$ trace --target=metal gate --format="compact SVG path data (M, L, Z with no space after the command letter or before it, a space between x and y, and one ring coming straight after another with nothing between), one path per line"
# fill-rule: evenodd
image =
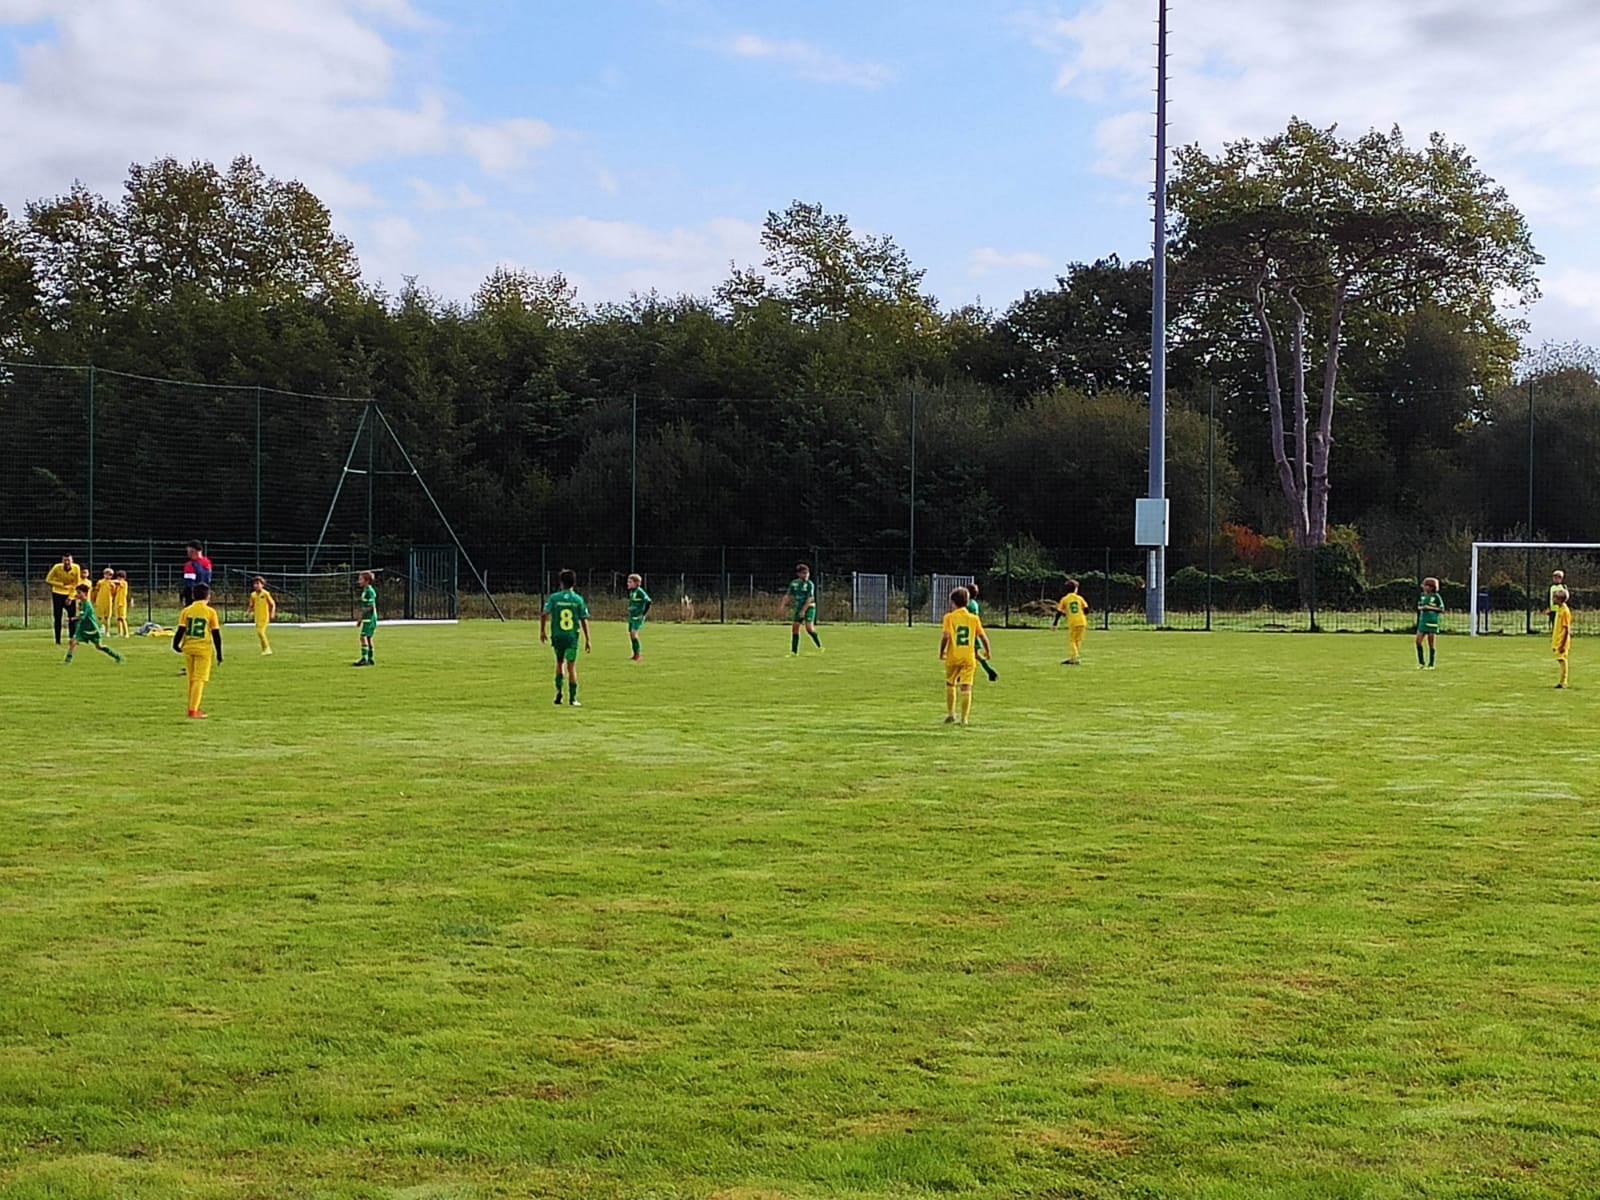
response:
M405 595L405 620L456 620L458 616L458 555L454 546L414 546L409 549Z

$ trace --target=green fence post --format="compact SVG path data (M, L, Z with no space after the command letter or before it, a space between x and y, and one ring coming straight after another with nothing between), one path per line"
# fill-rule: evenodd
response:
M147 623L153 623L153 596L155 585L155 574L153 538L147 538L147 583L146 587L147 601Z
M1214 425L1215 391L1214 385L1208 388L1207 461L1207 520L1205 630L1212 631L1215 525Z
M255 559L254 568L258 573L261 569L261 485L262 463L262 388L258 384L254 390L255 412L254 505Z
M96 376L95 367L91 364L88 369L87 418L87 552L86 570L92 570L95 562L94 549L94 524L95 432Z
M1011 547L1009 541L1004 548L1005 581L1004 592L1004 611L1003 628L1010 629L1012 577L1011 566Z
M24 629L28 628L29 620L29 606L28 601L31 582L30 539L24 536L23 543L23 625Z
M1102 624L1103 630L1109 630L1110 620L1111 586L1110 582L1111 566L1111 548L1107 546L1104 553Z
M720 580L719 585L720 600L719 623L726 624L726 613L729 585L727 563L726 544L722 544L721 549Z

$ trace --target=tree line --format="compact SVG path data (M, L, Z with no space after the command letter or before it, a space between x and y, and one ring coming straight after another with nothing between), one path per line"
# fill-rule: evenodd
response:
M1055 282L999 309L942 306L894 238L857 232L844 215L799 200L766 216L761 264L736 265L710 296L638 294L623 302L585 304L561 274L497 268L465 303L441 298L416 279L390 294L362 282L354 249L314 194L241 158L226 167L164 159L134 167L114 200L78 187L0 215L0 358L22 363L87 363L137 376L379 400L446 512L490 563L524 560L538 544L617 545L629 541L637 407L638 541L657 545L894 546L907 539L915 419L917 538L988 558L1000 545L1127 546L1134 499L1145 487L1151 264L1109 256L1064 267ZM1414 149L1395 131L1350 139L1296 120L1273 138L1179 152L1174 174L1168 448L1175 545L1194 548L1217 536L1222 521L1313 548L1353 528L1371 551L1404 555L1453 536L1526 532L1529 390L1534 394L1535 535L1577 540L1600 520L1590 447L1600 406L1595 357L1573 346L1528 356L1515 305L1536 297L1538 258L1521 215L1464 150L1437 137ZM275 464L274 495L298 498L294 522L268 514L268 538L294 536L331 484L328 453ZM58 423L59 404L8 377L4 477L34 468L18 432ZM127 479L157 479L174 446L149 437L125 447ZM396 527L423 519L409 500L382 517ZM185 525L184 497L172 496L172 529Z

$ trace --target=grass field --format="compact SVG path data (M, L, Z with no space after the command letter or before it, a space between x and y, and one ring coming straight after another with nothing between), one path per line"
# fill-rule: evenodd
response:
M602 626L583 668L583 710L551 707L550 669L528 624L381 630L377 670L351 671L355 631L282 629L267 660L237 631L206 699L212 721L186 722L176 657L159 641L134 642L125 667L88 652L66 668L46 632L0 634L0 1193L7 1197L787 1197L968 1195L990 1197L1570 1197L1600 1190L1600 688L1581 646L1564 694L1538 641L1444 639L1437 672L1417 672L1408 637L1090 633L1083 668L1061 668L1058 637L1020 631L995 637L1000 683L980 682L971 729L944 728L935 631L824 629L829 653L790 660L781 627L650 627L645 663L629 664L621 626Z

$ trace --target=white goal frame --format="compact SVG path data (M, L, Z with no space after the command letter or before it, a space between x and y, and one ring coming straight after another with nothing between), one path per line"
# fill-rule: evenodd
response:
M1554 551L1567 550L1600 550L1600 543L1520 542L1475 542L1471 544L1470 580L1469 591L1470 623L1469 630L1471 636L1478 637L1478 605L1480 569L1480 549L1538 550Z

